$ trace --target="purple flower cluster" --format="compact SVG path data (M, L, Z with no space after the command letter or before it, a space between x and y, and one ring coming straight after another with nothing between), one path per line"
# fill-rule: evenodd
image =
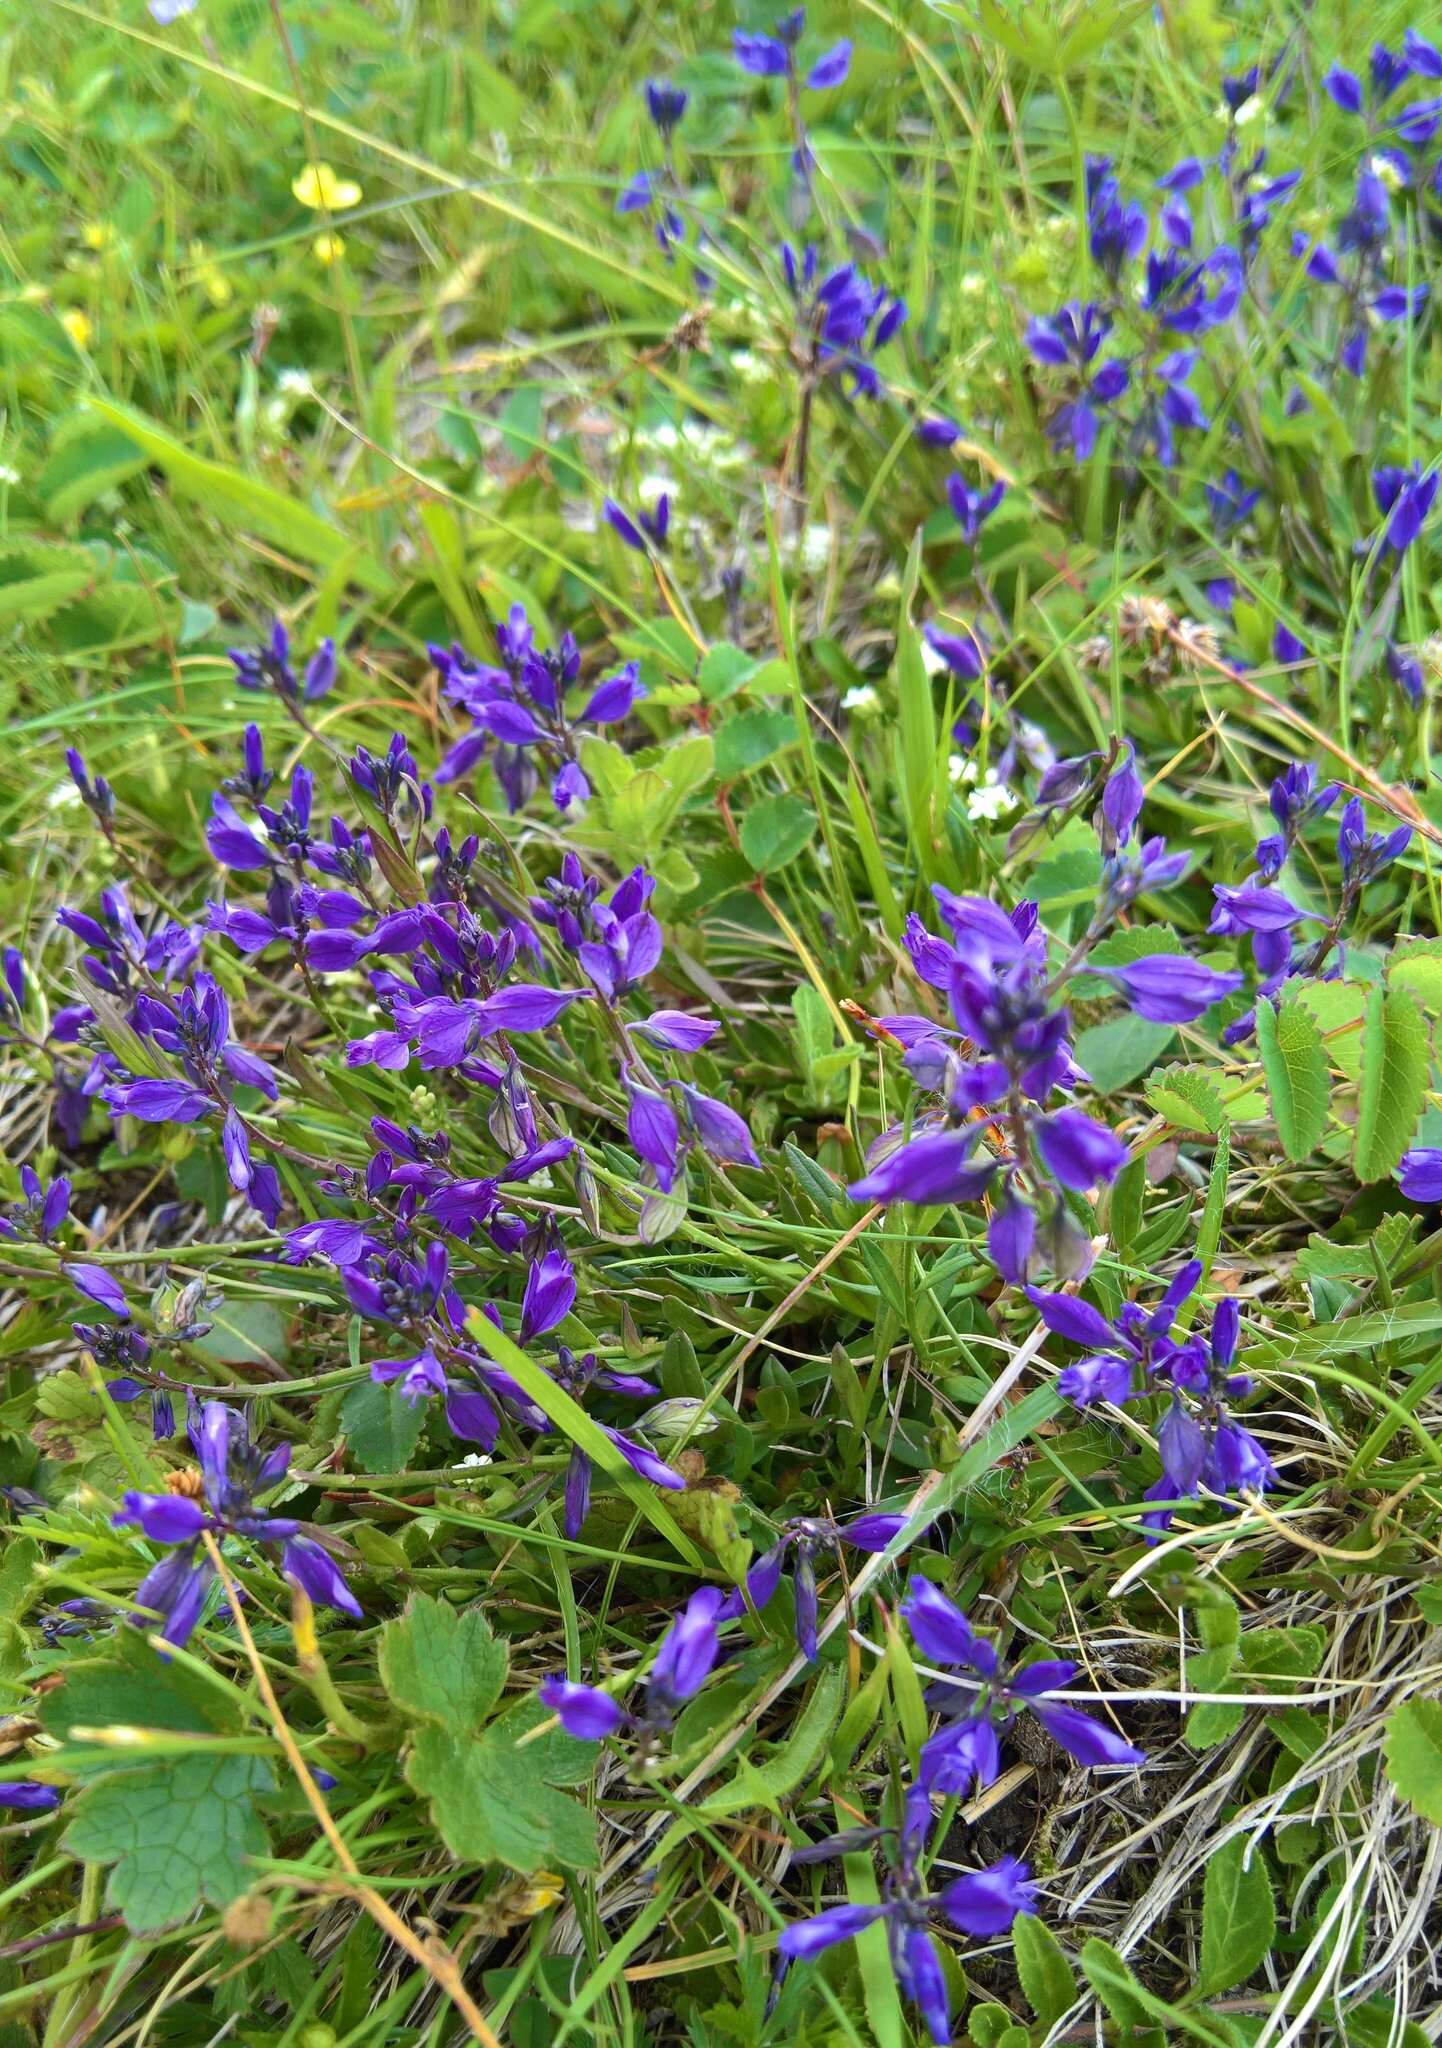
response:
M511 811L520 810L536 787L543 771L549 778L552 800L562 813L592 793L576 752L583 728L621 724L646 694L633 661L587 689L582 703L568 705L581 673L582 655L572 635L565 634L556 649L539 649L524 609L518 604L496 629L498 663L480 661L458 646L429 648L446 696L472 718L471 730L452 745L437 771L438 783L454 782L468 775L482 759L488 758ZM644 547L647 540L614 505L610 515L624 538ZM669 506L657 515L659 530L651 538L664 542Z
M1144 792L1130 745L1123 745L1098 769L1095 755L1057 763L1041 779L1037 800L1043 816L1101 787L1096 823L1104 859L1099 905L1083 941L1054 973L1035 903L1022 902L1008 913L984 898L956 896L938 884L932 891L951 940L935 938L914 915L904 939L917 976L949 1001L954 1029L917 1015L892 1016L879 1021L905 1048L905 1064L921 1091L935 1102L912 1125L892 1128L871 1151L867 1174L848 1189L854 1200L930 1204L989 1199L988 1251L1005 1280L1022 1282L1038 1258L1061 1274L1084 1274L1093 1253L1066 1197L1109 1183L1126 1163L1127 1149L1113 1133L1070 1103L1053 1106L1051 1098L1084 1080L1071 1052L1071 1018L1062 991L1125 905L1180 878L1187 856L1168 854L1161 840L1136 839ZM1189 1022L1241 985L1241 975L1216 972L1189 958L1166 955L1095 969L1138 1014L1154 1021Z
M187 1431L199 1465L197 1487L160 1494L128 1492L114 1521L117 1528L134 1527L170 1552L143 1577L134 1597L142 1626L150 1614L163 1618L162 1639L176 1646L185 1644L201 1616L216 1568L202 1538L233 1538L243 1545L279 1545L282 1567L313 1601L361 1619L361 1610L329 1552L293 1518L272 1515L256 1507L255 1496L271 1491L285 1479L292 1453L288 1444L263 1454L251 1440L247 1416L217 1400L194 1405Z
M928 1788L918 1782L902 1794L900 1823L894 1827L859 1827L793 1851L792 1864L814 1864L875 1847L885 1858L880 1902L835 1906L783 1929L778 1948L784 1965L810 1960L878 1923L885 1927L892 1970L902 1995L916 2007L932 2041L943 2048L953 2040L950 1994L931 1928L937 1916L976 1941L992 1940L1008 1932L1018 1915L1034 1912L1036 1891L1028 1866L1010 1855L953 1879L935 1893L928 1890L924 1865L936 1818Z
M1340 783L1320 785L1310 764L1291 764L1271 785L1268 802L1277 830L1256 842L1255 871L1239 885L1213 884L1214 907L1209 931L1222 937L1248 935L1258 979L1257 994L1272 999L1294 978L1337 978L1346 968L1345 934L1354 917L1365 889L1409 848L1412 828L1402 825L1384 833L1368 832L1362 799L1351 796L1343 806L1335 845L1342 886L1330 917L1306 908L1289 895L1281 880L1308 824L1331 810L1343 793ZM1222 1035L1227 1046L1243 1042L1255 1031L1254 1007L1228 1024ZM1295 934L1305 924L1323 925L1320 935L1301 946Z
M1171 1334L1178 1310L1194 1291L1202 1273L1199 1260L1183 1265L1152 1312L1127 1302L1112 1322L1078 1296L1028 1290L1047 1328L1085 1350L1086 1356L1059 1375L1058 1389L1082 1408L1101 1401L1119 1404L1158 1394L1167 1400L1156 1434L1163 1475L1148 1491L1147 1499L1168 1502L1196 1496L1202 1488L1219 1495L1269 1489L1278 1477L1260 1441L1236 1419L1231 1407L1254 1391L1251 1376L1232 1370L1240 1326L1239 1304L1229 1297L1217 1306L1207 1338L1195 1333L1175 1340ZM1175 1509L1168 1505L1149 1511L1143 1522L1153 1533L1167 1528Z

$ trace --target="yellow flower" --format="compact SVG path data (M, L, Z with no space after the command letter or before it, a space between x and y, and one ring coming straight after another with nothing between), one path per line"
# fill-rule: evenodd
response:
M326 268L343 260L346 246L344 238L336 232L327 232L316 237L312 245L312 252L316 260Z
M307 164L293 182L291 190L298 202L312 210L329 213L341 212L357 206L362 198L362 188L354 181L337 177L331 166L322 162Z
M212 305L219 309L229 304L235 291L230 280L217 264L211 260L205 244L197 239L190 243L189 254L195 280L205 292Z
M109 224L96 222L85 225L82 234L84 243L91 250L100 251L112 246L115 240L114 230Z
M60 314L60 323L77 350L85 350L89 345L93 335L92 323L86 314L78 308L71 308Z

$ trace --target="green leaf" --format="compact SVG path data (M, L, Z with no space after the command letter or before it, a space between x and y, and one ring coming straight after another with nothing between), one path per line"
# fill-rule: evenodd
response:
M273 1768L263 1756L205 1752L205 1737L238 1729L241 1712L224 1691L176 1662L163 1662L137 1630L120 1630L107 1657L77 1661L66 1669L65 1682L43 1697L39 1712L45 1733L63 1745L56 1755L83 1785L72 1803L65 1847L86 1861L113 1865L107 1897L135 1933L187 1917L202 1900L221 1907L245 1890L254 1876L245 1858L266 1853L269 1842L253 1807L254 1795L274 1789ZM120 1726L195 1740L195 1752L169 1750L148 1760L135 1748L102 1751L98 1759L83 1730ZM87 1753L70 1764L66 1746L81 1743Z
M834 1030L829 1008L818 990L808 982L800 982L793 992L791 1003L801 1064L804 1071L810 1075L817 1061L833 1050Z
M1126 2025L1135 2025L1148 2019L1159 2021L1169 2028L1208 2044L1210 2048L1232 2048L1231 2038L1224 2021L1202 2010L1175 2007L1151 1992L1137 1979L1117 1951L1101 1939L1094 1936L1084 1944L1080 1957L1082 1971L1112 2017Z
M797 741L795 721L790 712L763 707L755 707L740 712L721 726L715 737L715 772L720 779L729 781L747 773Z
M1149 1077L1144 1084L1143 1092L1150 1106L1176 1128L1217 1135L1229 1119L1217 1081L1203 1067L1172 1065Z
M145 457L130 438L113 425L82 412L62 422L52 440L51 453L35 484L36 495L44 502L51 520L62 525L96 499L145 467Z
M1089 1028L1079 1034L1075 1048L1077 1060L1102 1094L1114 1093L1147 1072L1175 1040L1175 1029L1169 1024L1152 1022L1130 1013Z
M1382 1996L1348 2010L1346 2018L1348 2048L1430 2048L1430 2037L1419 2024L1405 2017L1392 1999Z
M405 1775L415 1790L430 1801L432 1822L456 1858L481 1864L499 1862L525 1875L546 1867L593 1869L598 1861L595 1822L588 1810L550 1781L542 1743L521 1745L503 1730L493 1728L476 1738L431 1721L416 1732Z
M395 582L388 569L364 551L362 545L303 504L236 468L199 456L144 417L110 401L93 397L89 402L94 411L141 450L146 459L163 469L177 492L234 528L257 534L305 562L328 570L344 564L358 586L383 596L391 591Z
M1256 1005L1257 1037L1273 1115L1281 1144L1289 1160L1297 1162L1309 1157L1320 1143L1326 1128L1330 1092L1327 1060L1317 1023L1309 1011L1292 1002L1278 1009L1264 996Z
M756 671L757 664L754 658L729 642L720 642L709 648L700 663L697 673L697 683L704 697L711 702L720 702L741 690Z
M1384 1740L1384 1753L1387 1776L1396 1790L1425 1820L1442 1827L1442 1702L1418 1697L1403 1702L1389 1715Z
M166 1757L145 1767L108 1771L77 1794L63 1843L67 1850L84 1861L112 1865L105 1896L133 1933L147 1933L188 1917L201 1902L223 1908L247 1889L255 1875L249 1859L268 1853L268 1836L254 1808L254 1796L273 1789L274 1775L268 1760L251 1754L197 1754Z
M1135 2025L1147 2017L1140 1984L1119 1952L1099 1937L1091 1937L1084 1943L1079 1959L1083 1973L1111 2017L1124 2025Z
M1204 1884L1200 1977L1197 1988L1203 1996L1242 1985L1268 1954L1277 1928L1272 1884L1259 1850L1253 1844L1248 1862L1248 1841L1236 1835L1208 1860Z
M447 1602L424 1594L413 1594L400 1618L386 1624L380 1637L379 1664L381 1679L389 1698L406 1713L438 1721L458 1735L481 1729L503 1691L509 1663L507 1644L497 1639L478 1607L460 1613Z
M222 1301L213 1311L213 1327L194 1346L206 1356L231 1364L283 1363L289 1348L290 1320L275 1303L257 1300Z
M1359 1076L1361 1060L1361 1024L1368 993L1366 986L1356 982L1305 981L1289 998L1308 1010L1316 1020L1323 1035L1329 1064L1354 1083Z
M1400 988L1384 990L1379 983L1368 992L1362 1038L1362 1059L1353 1165L1359 1179L1367 1183L1385 1178L1392 1172L1411 1139L1424 1106L1429 1074L1429 1047L1426 1026L1413 998Z
M577 1445L667 1540L685 1563L704 1570L703 1556L665 1507L666 1495L635 1474L598 1423L507 1334L474 1308L467 1316L466 1330L482 1349L516 1379L526 1393L570 1442Z
M424 1415L424 1402L407 1397L398 1381L387 1385L366 1379L349 1390L340 1407L340 1425L363 1471L379 1475L396 1473L406 1469L417 1441Z
M815 814L801 798L788 794L775 794L760 799L748 812L740 828L740 848L753 870L762 873L773 873L798 856L809 842L816 828Z
M1077 1988L1072 1969L1058 1941L1044 1920L1032 1913L1017 1917L1012 1930L1014 1957L1022 1988L1037 2018L1046 2028L1054 2025L1076 2000Z
M845 1691L845 1674L842 1665L826 1665L818 1672L815 1684L789 1735L763 1763L749 1765L749 1773L771 1800L777 1800L797 1790L821 1759L841 1709ZM708 1818L740 1810L757 1802L756 1788L738 1779L726 1784L706 1799L700 1811Z

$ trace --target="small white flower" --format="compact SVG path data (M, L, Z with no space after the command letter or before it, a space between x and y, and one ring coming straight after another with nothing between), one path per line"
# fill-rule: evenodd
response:
M1017 808L1017 798L1010 789L1000 782L995 772L989 770L980 785L972 790L966 800L967 815L974 822L995 822Z
M456 1468L461 1470L476 1469L487 1467L494 1462L490 1455L478 1452L473 1452L460 1459Z
M828 525L814 524L807 527L801 537L800 552L802 565L809 573L818 573L825 568L830 558L832 546L832 535Z
M277 389L280 393L294 397L305 397L312 394L314 388L310 372L306 368L296 367L288 367L280 370L276 380Z
M880 709L880 699L875 687L867 683L853 687L844 694L841 700L841 709L864 716Z

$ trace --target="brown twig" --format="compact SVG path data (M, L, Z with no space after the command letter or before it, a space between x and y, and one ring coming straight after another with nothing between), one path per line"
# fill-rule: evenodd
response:
M280 1745L320 1828L350 1882L348 1889L387 1935L430 1975L459 2011L482 2048L501 2048L500 2042L467 1992L454 1958L437 1942L427 1943L408 1928L389 1904L367 1885L290 1730L253 1639L242 1606L242 1596L210 1530L202 1532L202 1541L223 1586L248 1660Z

